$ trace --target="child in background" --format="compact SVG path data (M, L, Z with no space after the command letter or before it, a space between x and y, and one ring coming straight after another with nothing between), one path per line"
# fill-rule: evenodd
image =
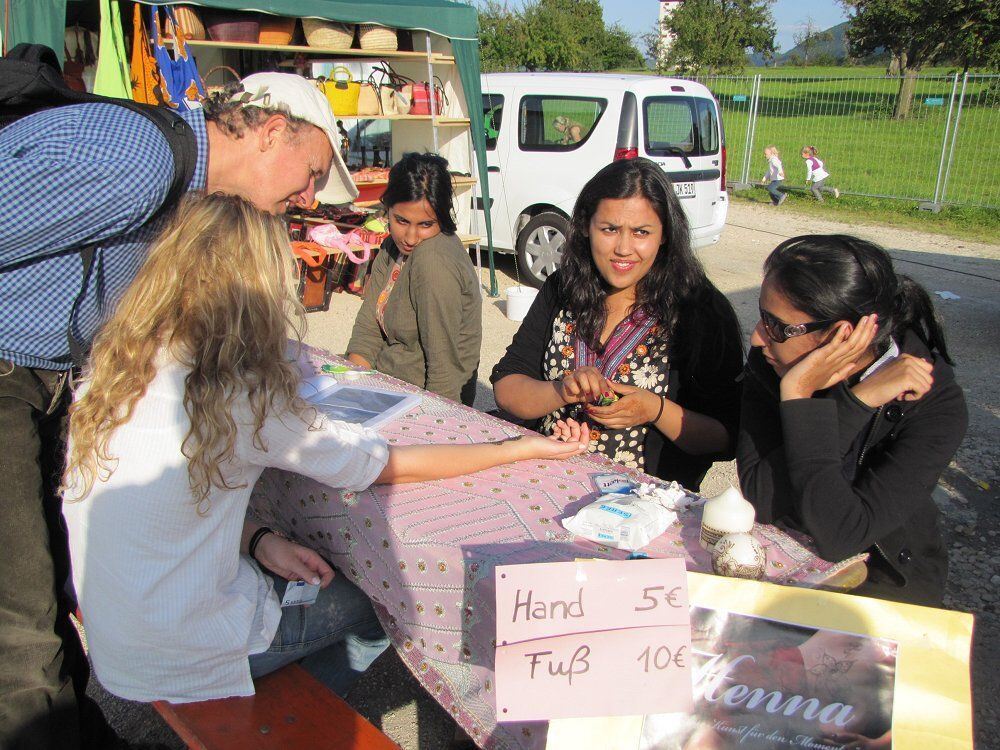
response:
M778 149L773 145L769 145L764 150L764 155L768 162L768 168L766 173L760 183L765 186L771 197L772 203L777 206L786 201L787 195L779 190L785 178L783 167Z
M818 157L818 151L815 146L805 146L801 153L802 158L806 161L807 171L806 183L812 183L810 190L819 202L823 202L822 192L833 193L835 198L839 198L840 194L839 188L824 185L830 174L825 170L824 164Z

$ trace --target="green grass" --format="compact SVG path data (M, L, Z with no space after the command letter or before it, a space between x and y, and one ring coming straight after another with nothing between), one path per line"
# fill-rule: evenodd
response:
M997 243L1000 232L1000 209L960 206L947 206L938 214L918 209L913 202L844 195L835 200L829 195L823 203L817 202L810 193L790 191L780 210L790 210L820 218L854 224L863 223L894 227L944 235L974 241ZM770 197L762 187L731 192L733 200L746 204L770 204Z
M789 185L804 185L805 169L799 153L804 144L816 145L831 175L829 183L854 194L905 198L913 202L933 199L944 142L950 151L951 139L944 140L953 83L951 77L923 77L918 80L911 115L903 121L891 118L899 79L885 79L880 68L791 68L747 69L763 75L748 178L758 181L766 169L763 148L774 143L781 152ZM1000 78L971 80L966 89L954 155L945 192L945 202L1000 207ZM747 148L752 76L703 79L720 101L727 135L729 180L740 180Z

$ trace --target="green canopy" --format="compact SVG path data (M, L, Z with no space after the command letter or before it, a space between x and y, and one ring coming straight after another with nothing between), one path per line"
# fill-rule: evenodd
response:
M375 23L391 27L427 31L450 39L472 124L471 131L478 169L479 186L484 206L490 205L485 150L485 134L480 124L481 101L480 62L478 39L478 13L474 7L454 0L302 0L167 0L158 4L185 4L232 10L255 11L285 16L310 17L354 23ZM9 0L10 14L6 21L10 36L4 40L8 49L22 40L50 45L62 59L66 6L66 0ZM493 255L491 218L489 211L484 211L487 239L491 294L497 294ZM152 0L139 0L150 5Z

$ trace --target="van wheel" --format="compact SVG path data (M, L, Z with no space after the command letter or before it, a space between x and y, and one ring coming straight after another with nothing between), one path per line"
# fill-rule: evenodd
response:
M533 217L518 234L516 246L518 267L523 281L533 287L540 288L544 282L556 269L560 263L564 246L568 235L569 221L561 215L551 212L545 212Z

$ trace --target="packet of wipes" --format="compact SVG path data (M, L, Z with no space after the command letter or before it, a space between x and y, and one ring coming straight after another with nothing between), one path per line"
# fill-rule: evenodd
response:
M561 523L568 531L596 542L620 549L634 551L646 546L665 531L677 518L677 512L691 504L692 499L676 481L667 486L652 484L641 484L630 494L606 494Z

